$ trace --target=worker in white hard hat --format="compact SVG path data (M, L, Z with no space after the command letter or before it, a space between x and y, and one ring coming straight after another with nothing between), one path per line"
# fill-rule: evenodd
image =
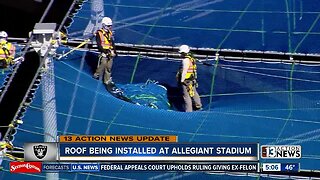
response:
M100 51L98 66L94 74L94 78L98 79L100 75L103 75L103 81L106 85L111 84L113 84L111 77L111 71L113 62L113 58L116 56L116 52L113 34L112 29L112 20L108 17L104 17L102 20L102 28L97 31L96 34L96 41L98 46L98 50Z
M202 105L200 97L196 89L198 85L196 79L197 81L197 71L196 60L192 55L190 52L190 49L188 45L181 45L179 48L179 52L181 55L183 59L182 61L182 65L179 70L176 76L178 82L181 86L182 87L183 97L185 104L185 111L188 112L192 112L193 110L193 104L192 99L194 102L195 110L198 110L202 108Z
M13 44L7 41L8 35L5 31L0 31L0 68L6 68L13 63L12 59L13 60L15 56L15 52L16 48Z

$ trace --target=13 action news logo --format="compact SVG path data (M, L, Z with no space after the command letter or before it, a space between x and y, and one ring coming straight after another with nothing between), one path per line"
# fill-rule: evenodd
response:
M301 158L301 146L299 145L264 145L262 146L261 147L261 156L262 158L271 159L297 159Z

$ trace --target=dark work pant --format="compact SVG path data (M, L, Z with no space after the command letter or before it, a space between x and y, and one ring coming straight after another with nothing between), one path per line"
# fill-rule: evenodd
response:
M101 56L98 58L100 58L98 64L98 66L95 73L94 74L95 77L100 77L98 76L103 75L103 81L106 85L111 78L111 71L113 63L113 58L109 56L105 57Z
M187 86L183 85L182 84L183 97L185 104L185 112L191 112L193 111L193 107L192 100L194 100L195 104L196 107L200 109L202 106L200 97L194 85L192 87L194 92L194 96L192 97L191 97L188 91Z

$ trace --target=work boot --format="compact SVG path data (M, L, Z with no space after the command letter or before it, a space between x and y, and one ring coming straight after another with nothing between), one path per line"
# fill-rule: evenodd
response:
M99 75L95 74L92 76L93 78L98 80L99 79Z
M116 84L112 81L111 77L107 82L105 82L106 85L110 85L114 86Z
M195 105L195 110L198 111L202 111L203 109L201 105Z

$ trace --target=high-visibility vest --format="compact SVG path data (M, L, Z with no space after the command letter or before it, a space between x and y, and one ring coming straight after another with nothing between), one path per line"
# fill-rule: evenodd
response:
M10 43L6 41L2 41L0 44L0 60L6 60L8 61L14 59L15 51L15 46Z
M100 31L99 29L97 33L98 35L99 37L100 35L101 45L103 48L104 49L113 49L112 42L112 35L113 35L112 31L109 31L107 32L102 29L100 29Z
M186 74L185 79L190 79L192 80L197 78L197 70L196 61L192 56L188 55L186 56L189 60L189 66Z

